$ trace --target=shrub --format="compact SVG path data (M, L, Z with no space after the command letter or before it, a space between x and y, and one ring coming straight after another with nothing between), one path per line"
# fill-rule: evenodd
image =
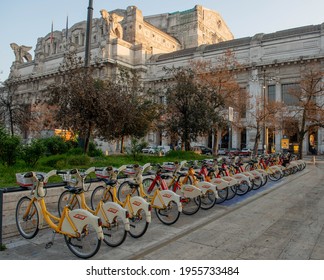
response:
M21 144L20 138L16 136L12 136L8 135L1 127L0 132L0 160L5 164L9 166L11 166L15 164L20 152Z
M64 141L63 138L62 138L58 136L53 136L55 137L51 137L43 139L42 140L46 148L46 151L47 155L53 155L62 154L66 153L69 149L70 148L70 144Z
M91 157L98 157L103 156L103 153L101 149L97 148L96 144L94 142L90 142L89 146L89 150L88 155Z
M44 154L46 150L46 148L42 140L40 139L36 139L31 142L31 143L26 145L22 147L21 152L21 159L28 165L32 167L34 167L38 161Z
M68 157L67 163L73 167L76 166L84 166L89 165L91 160L89 156L84 154L82 155L75 155Z
M61 168L61 166L65 166L67 163L67 156L65 155L52 155L54 156L50 156L43 158L39 161L41 165L48 167L55 168Z

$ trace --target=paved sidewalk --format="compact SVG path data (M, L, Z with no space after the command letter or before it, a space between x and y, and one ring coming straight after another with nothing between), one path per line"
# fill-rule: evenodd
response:
M103 244L98 253L93 259L101 260L144 259L150 260L167 259L240 259L254 260L267 259L271 260L284 259L294 260L299 259L305 260L310 259L324 260L324 165L320 160L314 165L310 161L306 169L275 183L269 182L259 190L250 192L242 197L237 197L206 211L201 210L193 216L182 215L175 225L169 226L161 224L154 215L148 231L142 238L136 239L128 237L120 247L111 248ZM7 249L0 252L0 259L22 260L59 259L78 259L67 249L62 236L56 235L54 246L45 250L45 244L51 240L51 231L47 229L42 231L34 239L28 240L18 237L3 240Z

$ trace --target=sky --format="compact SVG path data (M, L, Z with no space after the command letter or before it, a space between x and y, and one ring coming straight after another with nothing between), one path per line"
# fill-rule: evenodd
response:
M258 33L270 33L286 29L309 25L315 25L324 23L324 0L318 0L163 0L159 1L149 0L125 0L115 1L93 0L93 18L99 18L101 8L110 11L116 9L125 9L129 6L137 6L142 12L144 16L154 15L162 13L169 13L191 9L197 4L219 12L236 39L254 35ZM37 38L46 36L51 30L51 26L53 21L53 29L61 31L65 29L67 16L70 28L73 24L87 19L87 9L89 5L89 0L56 0L52 1L40 0L2 0L0 4L0 82L5 81L8 77L11 65L15 58L9 43L33 47L30 53L34 59L34 50L37 42Z

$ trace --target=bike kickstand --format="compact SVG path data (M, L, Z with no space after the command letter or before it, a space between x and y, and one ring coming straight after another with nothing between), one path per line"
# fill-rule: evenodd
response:
M46 243L45 248L47 249L52 248L50 247L54 244L54 240L56 232L54 231L53 230L52 237L52 238L50 242Z

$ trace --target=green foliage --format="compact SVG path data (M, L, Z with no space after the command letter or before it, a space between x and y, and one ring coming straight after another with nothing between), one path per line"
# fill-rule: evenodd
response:
M99 157L103 156L103 154L102 150L98 148L94 142L90 142L89 145L89 150L88 155L91 157Z
M71 146L72 145L68 142L65 142L64 139L58 136L53 136L55 137L51 137L43 139L42 138L43 143L45 146L47 155L52 155L63 154L67 152Z
M84 154L84 152L82 148L81 147L78 147L70 149L67 153L67 155L79 155Z
M20 138L16 136L11 136L7 133L5 131L2 127L0 130L0 161L4 164L10 166L11 166L15 164L20 152L21 142Z
M91 160L91 158L87 155L84 154L80 155L75 155L68 157L67 161L68 165L72 167L81 166L85 166L90 164Z
M21 150L21 159L23 159L29 166L34 167L40 158L45 154L46 150L46 148L42 139L34 139L31 143L23 146Z
M54 155L43 158L39 161L39 165L47 167L56 168L61 169L62 167L67 165L67 155L63 154L61 155Z
M139 140L135 138L132 138L131 141L131 146L129 151L127 151L129 155L131 155L134 160L139 160L142 155L142 149L147 146L147 143L142 141L143 142L139 142Z

